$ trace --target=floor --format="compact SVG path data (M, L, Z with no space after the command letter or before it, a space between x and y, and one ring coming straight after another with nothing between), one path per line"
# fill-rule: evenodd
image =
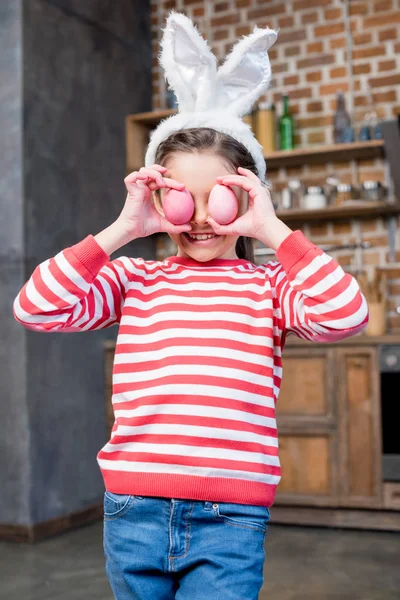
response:
M271 525L267 537L266 549L267 555L264 574L265 584L259 600L400 600L400 534L391 533L307 528ZM0 600L114 600L105 576L102 543L102 524L99 522L31 546L0 542Z

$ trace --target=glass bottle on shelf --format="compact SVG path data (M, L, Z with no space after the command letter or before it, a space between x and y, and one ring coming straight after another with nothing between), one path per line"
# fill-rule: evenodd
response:
M280 140L280 150L294 150L294 121L289 109L289 98L286 94L283 97L283 113L279 120Z
M337 105L336 112L334 116L334 139L335 143L343 143L346 141L351 141L350 131L351 129L351 124L350 117L346 109L345 104L345 100L343 92L339 92L337 95Z

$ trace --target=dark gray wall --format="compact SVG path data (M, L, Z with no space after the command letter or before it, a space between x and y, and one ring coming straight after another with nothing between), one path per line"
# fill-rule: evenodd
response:
M26 391L26 336L24 330L15 325L10 310L17 290L24 282L24 268L23 201L22 144L22 52L21 3L17 0L3 0L0 4L0 80L1 84L0 119L0 315L0 419L1 426L0 445L0 480L2 492L0 496L0 522L25 523L30 517L29 497L25 490L30 490L30 434L29 430Z
M21 5L13 0L0 3L1 50L0 74L6 83L6 102L0 104L0 126L7 122L8 130L1 143L6 145L7 157L0 170L1 214L0 232L1 250L0 275L1 294L0 335L3 340L0 370L0 419L2 423L0 474L3 492L0 496L0 523L36 523L79 510L101 499L104 488L95 455L106 441L103 346L105 338L116 337L116 327L100 332L76 334L40 334L27 331L14 322L11 313L12 300L38 263L91 233L95 234L116 218L125 200L125 115L151 109L151 41L149 21L149 1L139 0L92 0L88 3L77 0L23 0ZM154 241L146 237L118 252L154 259Z

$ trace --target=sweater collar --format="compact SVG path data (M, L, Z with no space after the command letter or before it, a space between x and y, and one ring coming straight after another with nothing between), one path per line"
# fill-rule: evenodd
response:
M176 264L188 267L203 267L205 268L210 267L229 266L233 267L242 265L245 266L255 266L250 261L243 259L214 259L209 261L203 262L197 261L191 258L181 257L176 256L172 256L167 258L162 262L167 263Z

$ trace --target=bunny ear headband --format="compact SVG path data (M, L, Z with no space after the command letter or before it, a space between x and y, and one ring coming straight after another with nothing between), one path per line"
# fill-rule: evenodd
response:
M161 45L160 63L164 70L166 79L176 95L179 107L178 113L162 121L152 133L145 159L146 167L154 164L157 149L160 143L176 131L196 127L208 127L231 136L244 145L255 160L260 179L264 181L266 169L262 148L254 136L250 127L240 118L250 110L254 103L267 88L271 78L271 68L267 50L276 42L277 31L267 28L263 29L255 28L253 33L238 41L221 67L217 71L217 62L207 43L189 18L182 14L172 12L168 18Z

